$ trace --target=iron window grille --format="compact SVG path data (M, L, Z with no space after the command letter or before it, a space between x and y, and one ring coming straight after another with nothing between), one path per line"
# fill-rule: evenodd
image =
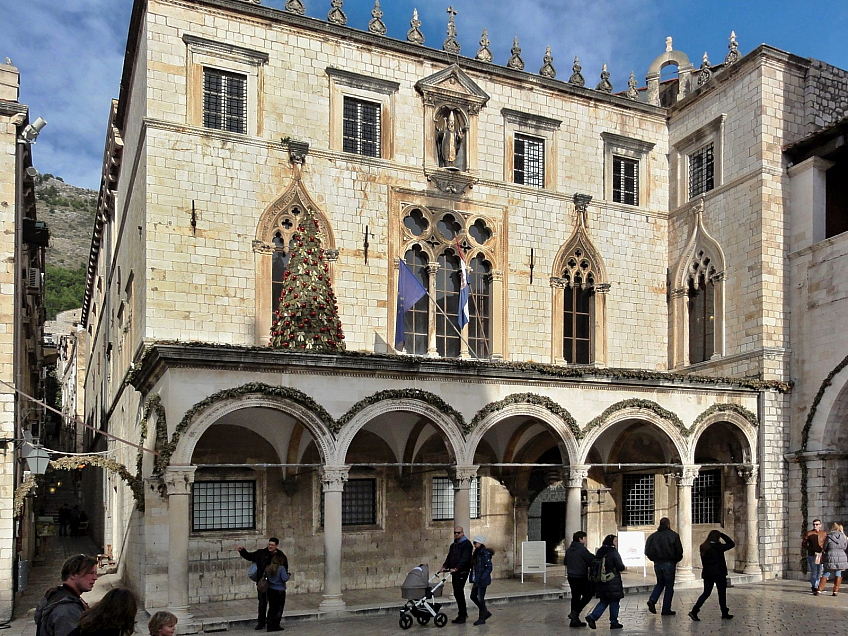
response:
M192 527L194 531L255 529L256 489L255 481L220 481L218 482L194 482L192 489Z
M243 134L247 134L247 79L245 75L235 74L208 68L204 68L203 95L203 127L208 128Z
M377 524L377 504L376 500L377 480L372 478L364 479L350 479L345 482L342 494L342 526L373 525ZM324 492L321 496L321 525L324 526L325 503Z
M721 523L721 485L722 481L720 468L715 470L701 471L694 480L692 490L692 518L694 524L716 524Z
M613 202L622 203L629 205L638 205L638 173L639 163L637 160L614 156L613 159Z
M345 97L343 109L343 151L370 157L381 157L381 104Z
M514 141L514 159L513 163L514 183L538 187L544 187L544 140L523 135L516 133Z
M448 477L434 477L432 481L431 512L433 521L453 520L454 516L454 490L453 483ZM471 481L470 496L470 511L472 519L479 519L481 515L481 498L480 477L476 477Z
M690 200L706 192L711 191L714 187L714 145L710 143L689 155L689 196Z
M624 474L623 479L623 526L645 526L654 524L654 500L655 478L653 474Z

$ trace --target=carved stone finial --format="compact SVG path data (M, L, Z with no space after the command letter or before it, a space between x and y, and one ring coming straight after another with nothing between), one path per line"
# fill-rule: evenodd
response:
M423 44L425 40L424 36L420 28L422 23L420 21L418 17L417 7L413 12L413 16L410 23L411 28L409 30L407 34L407 41L417 44Z
M578 223L583 227L588 229L588 206L593 197L589 195L578 193L574 193L573 200L578 219Z
M665 41L666 43L666 52L672 52L673 50L673 41L671 36L667 36Z
M480 47L476 55L476 59L485 62L492 62L493 58L493 55L489 47L490 42L487 34L487 30L484 29L479 43Z
M347 21L347 17L342 8L343 4L343 0L331 0L331 9L328 14L327 20L331 23L340 26L346 25Z
M710 80L712 76L712 72L708 58L707 52L705 52L703 58L702 63L699 70L698 81L698 86L702 86Z
M457 38L457 34L454 19L457 12L451 5L447 10L449 17L449 21L447 27L447 37L443 44L443 50L449 53L459 55L461 48Z
M286 0L285 7L284 6L285 11L299 15L305 15L305 6L301 0Z
M740 55L738 49L738 43L737 43L735 31L732 31L729 40L728 48L729 50L726 56L725 61L725 65L728 66L734 63L739 60Z
M569 79L569 83L581 87L585 86L585 79L581 73L582 67L579 62L579 58L575 55L572 71L573 71L571 76Z
M596 90L607 93L612 93L613 87L609 80L610 74L607 69L607 64L605 63L603 67L602 71L600 75L601 80L597 86L596 85Z
M513 45L511 49L511 57L507 63L507 67L512 69L522 71L525 66L524 62L520 55L521 51L517 37L515 37Z
M551 50L550 46L547 46L545 55L543 59L543 65L540 69L539 74L545 77L552 78L556 78L556 71L552 64L553 58L551 54Z
M368 27L369 32L379 35L385 35L387 32L387 28L385 24L382 20L383 13L380 6L379 0L375 0L374 7L371 12L372 18L369 22Z
M628 82L628 88L625 94L626 98L634 101L638 100L637 81L636 83L635 75L632 70Z

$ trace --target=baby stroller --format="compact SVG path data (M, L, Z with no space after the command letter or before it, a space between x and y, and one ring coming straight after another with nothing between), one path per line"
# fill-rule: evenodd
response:
M399 624L402 629L407 630L413 625L413 616L421 626L426 625L432 619L437 627L442 628L447 624L447 615L441 612L441 603L434 603L434 598L441 597L443 588L449 573L437 574L430 578L428 565L421 564L410 571L402 585L402 598L407 599L406 604L400 609ZM433 586L433 580L437 582Z

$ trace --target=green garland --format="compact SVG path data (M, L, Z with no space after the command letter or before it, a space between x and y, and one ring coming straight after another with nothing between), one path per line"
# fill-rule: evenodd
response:
M392 389L377 392L357 402L336 422L330 426L330 430L335 434L360 411L369 406L385 400L398 399L413 399L425 402L453 418L460 429L467 434L471 428L466 424L462 414L435 394L418 389Z
M629 408L638 408L650 411L673 424L681 432L684 437L688 437L691 432L683 423L677 415L652 401L648 400L634 398L621 401L614 404L604 410L602 414L591 420L582 431L582 437L585 437L588 432L601 425L614 413Z
M472 420L469 426L469 431L474 429L484 418L513 404L526 403L542 407L561 418L572 432L577 440L581 438L581 431L576 421L570 413L565 409L548 397L530 393L520 393L518 394L511 394L502 400L488 404L478 411Z
M756 428L759 426L759 422L755 414L743 406L733 403L723 403L713 405L697 416L690 429L690 434L703 421L715 413L733 412L740 415L754 427Z

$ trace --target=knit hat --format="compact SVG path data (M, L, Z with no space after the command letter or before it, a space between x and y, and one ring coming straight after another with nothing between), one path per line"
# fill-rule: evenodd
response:
M483 535L477 535L473 537L472 542L484 545L486 544L486 537Z

